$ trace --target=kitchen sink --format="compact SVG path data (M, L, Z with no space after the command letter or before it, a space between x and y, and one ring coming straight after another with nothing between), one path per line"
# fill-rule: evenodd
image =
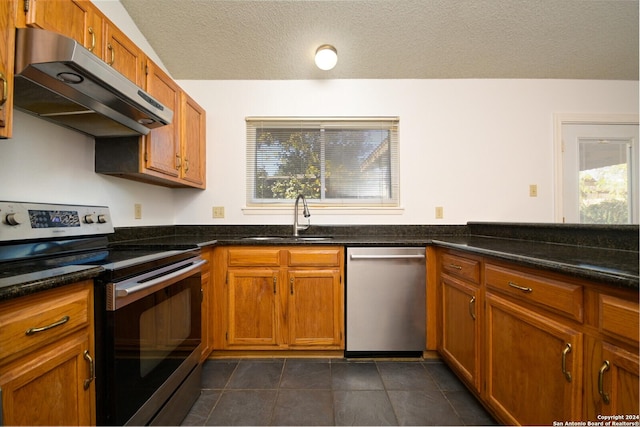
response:
M332 237L310 236L296 236L298 237L293 237L294 240L309 241L319 241L330 240L334 238Z
M334 237L326 236L291 236L287 237L279 236L251 236L249 237L245 237L241 239L244 240L260 241L285 240L310 241L321 241L330 240Z
M274 236L252 236L250 237L245 237L241 239L244 240L248 240L261 241L278 240L282 240L283 238L284 237Z

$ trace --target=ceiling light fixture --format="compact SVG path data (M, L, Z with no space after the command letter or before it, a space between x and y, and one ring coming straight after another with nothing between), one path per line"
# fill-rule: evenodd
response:
M319 47L316 51L315 58L315 62L319 69L327 71L333 69L337 62L337 51L335 47L331 45L326 44Z

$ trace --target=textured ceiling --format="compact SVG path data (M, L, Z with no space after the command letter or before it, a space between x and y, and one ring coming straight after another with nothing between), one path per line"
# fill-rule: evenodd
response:
M223 80L228 79L301 79L346 78L370 79L511 78L598 79L638 80L638 0L336 0L257 0L120 0L134 21L175 79ZM332 71L321 71L312 63L316 47L327 42L338 49L338 64Z

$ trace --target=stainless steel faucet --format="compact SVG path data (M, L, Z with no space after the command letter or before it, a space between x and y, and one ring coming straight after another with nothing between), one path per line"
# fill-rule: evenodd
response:
M311 216L308 207L306 200L303 194L298 194L295 200L294 213L293 232L293 236L295 237L299 236L299 231L303 231L307 230L310 226L310 221L309 217ZM308 222L306 226L300 226L298 220L299 213L298 212L300 199L302 199L303 205L303 217L307 218Z

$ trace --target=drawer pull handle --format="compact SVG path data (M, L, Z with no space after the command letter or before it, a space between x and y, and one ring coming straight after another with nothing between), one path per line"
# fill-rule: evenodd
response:
M277 278L275 277L273 277L273 293L276 294L277 282Z
M294 279L292 276L290 279L290 294L293 295L294 295Z
M462 270L462 266L455 264L452 263L448 266L451 268L459 271Z
M95 372L94 361L92 357L90 355L88 350L84 350L84 358L89 364L90 376L89 378L84 380L84 390L90 389L89 388L91 383L95 378Z
M508 285L511 287L519 290L525 293L530 293L534 290L533 289L528 287L524 287L510 281L509 280Z
M476 298L474 295L469 302L469 313L473 320L476 320L475 311L475 304Z
M604 379L604 373L610 369L610 362L606 359L603 364L599 370L598 383L598 390L605 404L610 404L610 399L609 394L604 392L604 385L603 387Z
M566 358L567 354L571 352L572 348L571 344L567 343L565 348L562 353L562 372L568 382L572 382L572 378L571 373L566 370Z
M70 316L64 316L63 318L58 321L46 326L29 328L29 329L25 331L25 335L30 336L35 334L41 332L60 326L66 323L70 320Z

